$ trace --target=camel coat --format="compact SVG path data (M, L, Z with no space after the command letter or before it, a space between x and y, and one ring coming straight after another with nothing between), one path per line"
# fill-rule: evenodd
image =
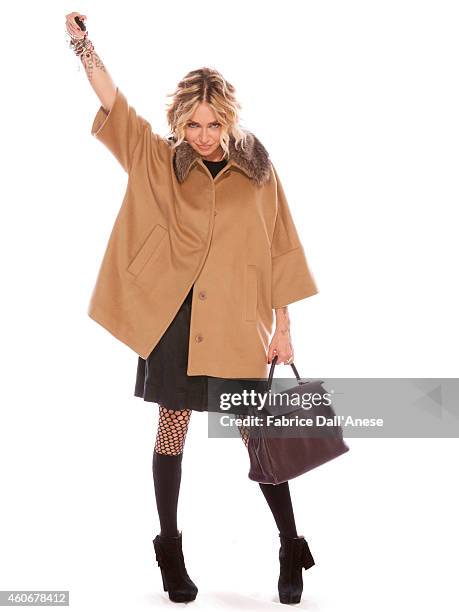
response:
M319 293L308 265L280 180L265 148L255 135L249 132L245 151L235 147L234 138L230 140L230 156L227 165L214 179L196 151L185 141L172 150L173 136L166 139L153 132L149 123L130 106L124 94L117 87L116 98L109 113L100 105L90 132L109 149L128 175L127 188L107 244L89 304L88 315L145 360L172 321L194 282L187 374L235 378L266 377L268 373L267 354L274 321L273 310Z

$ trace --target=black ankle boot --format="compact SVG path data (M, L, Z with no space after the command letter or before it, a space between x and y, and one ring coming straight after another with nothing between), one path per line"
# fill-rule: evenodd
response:
M168 591L169 599L175 602L182 602L193 601L196 597L198 590L195 584L188 575L185 565L182 549L182 532L180 531L177 536L164 536L158 535L154 538L153 543L157 561L161 571L164 590Z
M303 589L302 568L308 569L315 564L307 542L303 536L292 537L284 536L279 533L281 545L279 552L280 572L278 583L279 598L281 603L287 604L300 602Z

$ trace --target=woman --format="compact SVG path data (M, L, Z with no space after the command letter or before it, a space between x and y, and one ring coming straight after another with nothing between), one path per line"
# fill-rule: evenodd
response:
M318 290L308 266L277 172L259 138L240 126L235 89L215 69L205 68L191 71L179 83L167 112L172 135L164 139L152 131L150 124L129 105L123 93L115 86L87 35L74 18L87 19L74 11L65 17L71 46L81 60L101 104L90 132L108 147L129 176L126 194L109 240L87 314L139 355L134 395L159 404L159 421L153 456L153 472L156 500L161 530L153 542L165 589L172 601L193 601L198 589L186 570L182 550L182 533L177 528L177 509L184 444L192 411L216 410L208 401L208 382L264 376L275 354L279 363L292 364L293 356L287 304L315 294ZM305 538L297 533L288 482L277 485L259 483L280 533L278 594L282 603L299 603L302 591L302 570L315 564ZM241 424L240 432L247 447L249 430ZM276 326L270 342L274 310Z

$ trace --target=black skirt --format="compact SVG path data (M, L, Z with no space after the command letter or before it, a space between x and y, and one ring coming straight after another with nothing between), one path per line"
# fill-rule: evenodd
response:
M173 410L182 410L186 408L198 411L204 411L208 409L207 403L208 391L208 375L202 375L188 376L187 371L191 309L193 290L193 285L172 321L146 360L139 356L138 361L134 396L141 397L146 401L154 402Z
M205 375L187 375L187 369L189 346L190 325L193 289L193 285L172 321L146 360L139 356L138 361L134 395L150 402L154 402L169 409L178 411L186 408L201 412L209 410L208 401L213 401L214 405L210 407L210 411L219 411L218 393L231 391L239 393L245 391L249 392L253 389L256 393L264 389L262 379L241 378L235 379L222 378ZM243 415L248 414L247 409L239 406L226 407L225 411L230 413ZM212 383L209 395L209 379Z

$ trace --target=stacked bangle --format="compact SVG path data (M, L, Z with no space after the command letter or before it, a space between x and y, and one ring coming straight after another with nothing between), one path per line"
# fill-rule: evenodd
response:
M87 36L87 32L82 39L71 38L69 45L71 49L72 47L76 55L80 57L84 54L86 57L90 57L94 50L94 46Z

